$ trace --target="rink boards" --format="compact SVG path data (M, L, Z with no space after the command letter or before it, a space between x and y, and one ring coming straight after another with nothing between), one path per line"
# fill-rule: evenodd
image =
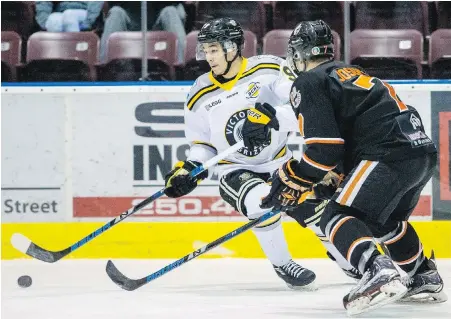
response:
M176 258L186 255L242 225L242 222L134 222L130 223L125 222L114 227L73 253L67 258ZM59 250L67 247L101 226L103 223L87 223L74 222L70 223L30 223L2 224L2 259L24 258L24 256L12 247L9 240L13 232L19 232L25 235L37 244L51 250ZM430 222L412 222L423 242L425 254L429 255L432 247L438 258L451 258L451 221L432 221ZM294 222L284 222L284 229L289 248L294 258L321 258L326 257L322 244L310 230L302 228ZM251 231L249 231L216 248L203 256L212 258L220 257L264 258L263 253Z
M2 258L9 259L24 257L10 247L9 239L12 233L20 232L46 248L58 250L67 247L161 188L164 183L163 175L178 161L184 159L189 146L184 138L183 103L189 90L187 83L140 85L125 83L98 83L80 84L68 83L61 86L41 84L2 86ZM71 258L173 258L182 256L242 225L245 219L224 203L218 195L218 177L210 174L210 178L191 194L180 199L161 198L74 253ZM440 155L437 172L425 188L412 218L425 244L426 255L433 246L438 257L451 258L451 192L450 173L451 81L392 83L401 99L407 104L415 106L422 117L427 134L431 136L438 147ZM303 229L287 218L284 225L291 252L296 258L325 257L322 245L309 230ZM206 257L241 257L258 258L263 256L252 233L248 232L218 248ZM288 141L295 157L302 155L302 137L293 134Z

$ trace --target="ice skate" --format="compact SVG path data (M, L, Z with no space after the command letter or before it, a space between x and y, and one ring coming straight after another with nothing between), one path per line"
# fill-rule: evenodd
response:
M373 309L378 308L384 305L395 301L401 298L406 293L407 288L401 281L400 275L395 266L389 257L382 255L375 258L372 264L364 274L362 278L354 289L351 290L343 299L344 306L347 310L347 314L351 316Z
M361 272L357 269L353 267L349 269L347 269L340 267L345 274L347 276L357 281L359 281L362 277L362 276ZM327 252L327 256L332 260L335 262L336 262L336 260L330 252ZM339 266L341 266L337 264L339 263L336 264Z
M420 270L408 280L407 284L408 290L404 297L400 301L411 302L438 303L447 301L447 296L443 290L444 284L442 279L438 272L435 260L434 252L432 252L431 257L424 261L424 267L420 267Z
M282 266L273 266L278 276L286 283L289 288L297 290L304 289L314 290L315 288L314 281L316 277L315 273L310 270L303 267L298 264L291 259L288 263Z

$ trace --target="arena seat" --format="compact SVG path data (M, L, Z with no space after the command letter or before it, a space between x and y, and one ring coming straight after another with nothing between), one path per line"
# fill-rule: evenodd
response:
M438 79L451 79L451 29L439 29L432 33L429 44L429 60L430 72L431 78Z
M109 37L107 43L107 62L100 72L100 76L101 80L112 81L120 80L125 81L139 80L141 77L141 67L143 47L142 46L142 32L115 32ZM177 51L178 41L176 36L173 32L159 31L150 31L146 33L147 39L148 69L148 80L170 80L174 79L174 66L177 62Z
M96 79L95 65L98 61L99 49L99 38L92 32L66 32L56 33L43 31L32 34L29 39L27 45L27 63L21 72L21 81L92 81Z
M11 31L1 31L1 54L2 68L1 72L2 78L2 82L11 82L16 81L17 77L16 66L20 63L22 40L19 35L15 32Z
M266 34L263 40L263 54L269 54L274 55L285 58L287 53L288 41L292 31L291 29L289 30L272 30ZM341 52L341 40L339 34L332 29L332 33L334 40L335 60L340 60Z
M370 75L383 79L421 79L422 75L421 63L423 56L423 36L419 31L415 30L354 30L351 34L351 63L358 65L366 69Z

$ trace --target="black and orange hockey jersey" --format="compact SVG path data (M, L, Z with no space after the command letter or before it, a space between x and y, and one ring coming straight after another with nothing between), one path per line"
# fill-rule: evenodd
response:
M367 74L358 67L330 60L309 71L301 73L293 84L290 94L290 102L299 122L299 129L305 140L306 148L303 156L296 168L296 175L312 182L320 181L326 173L342 161L345 175L362 160L385 161L401 160L436 151L435 145L425 133L420 116L414 108L403 103L389 84Z

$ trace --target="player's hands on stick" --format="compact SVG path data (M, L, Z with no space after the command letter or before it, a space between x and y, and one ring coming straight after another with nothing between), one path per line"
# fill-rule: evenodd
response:
M276 111L270 104L266 103L256 103L254 108L249 109L248 112L247 118L244 123L242 129L242 133L244 145L249 149L253 149L266 143L270 140L270 130L272 129L279 130L279 123L276 117Z
M334 170L330 170L325 176L322 181L314 185L313 190L316 198L321 199L328 199L332 197L338 187L344 179L344 175Z
M317 224L328 203L343 180L345 176L333 170L326 174L323 180L313 186L313 194L309 195L305 201L293 208L285 210L286 214L296 220L304 228L313 224Z
M280 167L273 175L271 189L268 195L262 199L261 208L269 208L274 207L275 210L284 210L295 207L313 195L313 183L303 179L295 175L293 168L298 162L297 160L291 159Z
M195 189L200 182L202 180L208 177L208 171L206 170L201 173L195 177L192 177L189 175L191 171L201 165L201 163L194 161L179 161L174 167L165 177L165 188L164 193L169 197L175 198L183 196L189 193Z

